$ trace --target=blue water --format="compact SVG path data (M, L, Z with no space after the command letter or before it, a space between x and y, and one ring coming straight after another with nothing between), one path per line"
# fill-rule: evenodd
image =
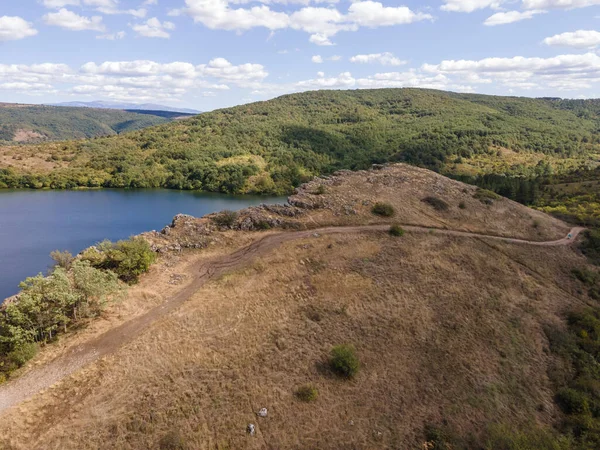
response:
M119 240L146 231L162 229L178 213L200 216L225 209L236 210L263 203L282 203L286 199L279 197L238 196L167 190L105 190L83 191L14 191L0 190L0 303L7 297L18 293L18 283L28 277L41 272L46 273L51 264L49 253L54 250L68 250L74 254L104 239Z

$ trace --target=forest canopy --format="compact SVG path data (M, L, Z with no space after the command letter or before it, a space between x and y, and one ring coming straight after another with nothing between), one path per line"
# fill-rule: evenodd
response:
M595 100L538 99L461 94L419 89L381 89L373 90L305 92L203 114L188 119L131 132L118 136L66 143L49 148L49 160L63 162L54 168L23 170L19 164L0 163L0 187L55 188L95 187L142 188L160 187L230 193L288 194L294 187L316 175L326 174L339 169L364 169L375 163L403 161L443 172L450 162L462 161L481 155L491 158L501 158L499 148L519 153L540 153L552 158L573 158L597 152L600 147L600 107ZM11 150L22 154L32 151L26 147Z

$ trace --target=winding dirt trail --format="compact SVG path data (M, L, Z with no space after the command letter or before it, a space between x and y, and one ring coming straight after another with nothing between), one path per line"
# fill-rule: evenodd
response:
M117 327L78 347L70 352L39 368L33 370L19 378L0 386L0 414L49 387L88 364L115 351L123 345L131 341L152 323L176 309L189 298L210 279L242 266L258 256L264 255L283 243L316 235L387 231L390 225L365 225L367 226L332 227L296 232L284 232L268 235L231 254L212 259L199 264L196 270L197 275L191 282L175 295L150 311ZM417 233L427 233L433 231L438 234L467 237L474 237L519 244L539 246L559 246L571 244L584 229L580 227L572 228L568 236L560 240L541 242L467 232L408 225L402 225L406 231Z

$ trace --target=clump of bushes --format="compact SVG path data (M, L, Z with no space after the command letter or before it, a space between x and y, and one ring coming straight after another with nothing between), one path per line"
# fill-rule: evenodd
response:
M403 236L405 232L403 228L399 225L397 224L395 224L390 227L389 232L390 235L395 237L399 237Z
M478 200L485 204L490 205L496 200L503 198L501 196L492 191L480 188L478 188L472 197Z
M311 385L305 385L298 388L295 393L296 397L300 400L306 402L310 402L315 401L318 397L318 390Z
M598 275L597 273L586 268L574 268L571 272L574 277L585 284L590 285L594 285L598 279Z
M137 283L141 274L147 272L156 259L156 254L152 250L146 240L140 237L136 237L126 240L122 240L114 243L110 241L104 241L96 246L89 249L83 253L82 258L85 261L89 261L93 267L114 272L123 281L129 284L133 284Z
M326 193L327 192L326 189L325 185L321 184L315 189L314 194L317 195L322 195Z
M438 211L445 211L449 210L449 205L443 200L436 197L430 196L423 198L422 201L428 204Z
M212 221L220 228L233 228L239 216L237 212L229 210L225 210L216 214L211 217Z
M372 208L372 213L379 216L386 217L393 217L395 214L395 210L393 206L391 204L382 202L377 202Z
M466 209L466 205L464 201L461 201L458 206L459 206L460 209Z
M170 431L162 437L159 442L159 446L160 450L186 450L187 446L181 434L177 431Z
M132 238L115 243L105 241L87 250L79 257L74 259L66 252L53 252L53 256L57 264L51 273L46 277L41 274L28 278L20 284L21 291L17 299L0 308L0 379L5 379L15 370L22 366L36 354L40 343L44 344L55 339L58 333L63 332L89 318L97 316L102 312L109 301L118 297L122 290L121 280L129 283L136 282L140 274L146 272L157 257L143 238Z
M568 331L549 328L545 331L550 343L551 351L562 360L562 364L558 365L549 374L556 387L555 401L567 417L562 426L562 432L573 435L577 443L571 448L600 448L600 369L600 308L595 307L571 312L567 319Z
M360 365L358 356L357 356L355 348L351 345L344 344L333 347L331 351L329 363L332 370L341 377L348 378L353 378L358 372Z

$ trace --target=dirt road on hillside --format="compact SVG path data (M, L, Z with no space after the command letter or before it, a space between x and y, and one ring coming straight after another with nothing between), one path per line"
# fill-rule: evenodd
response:
M316 235L387 231L390 225L366 225L368 226L332 227L296 232L286 232L270 234L231 254L205 261L198 265L195 278L178 293L150 311L119 326L78 347L70 352L41 367L32 370L23 376L0 386L0 414L49 387L88 364L115 351L123 345L131 341L152 323L174 310L187 300L210 279L242 266L256 257L266 254L283 243ZM584 229L579 227L573 228L567 237L554 241L540 242L451 230L414 226L402 225L406 231L417 233L434 233L454 236L482 238L518 244L540 246L558 246L571 244Z

